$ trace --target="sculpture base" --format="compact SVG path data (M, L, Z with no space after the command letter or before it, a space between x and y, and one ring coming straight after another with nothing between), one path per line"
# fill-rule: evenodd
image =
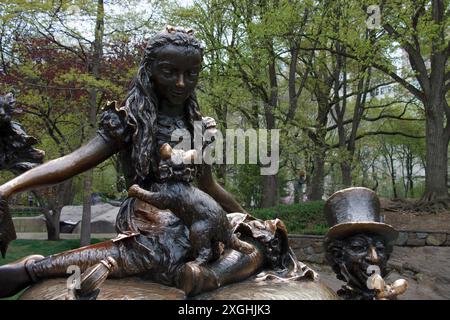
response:
M189 299L198 300L335 300L340 298L332 290L319 281L311 281L307 280L297 281L284 281L276 280L256 281L254 277L243 282L232 284L216 290L198 295ZM153 282L144 280L134 277L120 279L107 279L102 285L97 300L182 300L187 299L183 291L173 287L166 286ZM20 296L19 300L65 300L67 293L67 279L58 278L56 279L49 279L38 283L30 287Z

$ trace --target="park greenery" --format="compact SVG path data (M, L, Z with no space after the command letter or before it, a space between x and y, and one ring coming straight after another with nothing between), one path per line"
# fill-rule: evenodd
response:
M0 266L16 261L23 258L25 256L36 254L47 256L69 250L75 249L79 247L79 239L66 239L57 241L37 240L27 240L21 239L13 241L9 247L8 254L6 258L0 260ZM0 300L17 300L23 292L21 292L11 297L0 299ZM104 239L92 239L92 244L98 243Z
M102 108L110 101L123 101L140 59L147 37L169 24L193 28L205 45L204 64L197 92L203 114L214 117L220 129L280 129L280 171L275 175L260 176L260 165L216 165L214 175L249 211L262 218L280 218L287 221L288 229L321 234L326 227L320 215L323 199L340 189L351 186L370 187L383 197L420 199L415 207L446 209L450 204L448 189L448 146L450 138L450 110L448 105L450 85L450 5L448 0L404 0L400 1L346 0L194 0L186 2L141 0L52 1L0 0L0 92L14 91L19 102L15 116L30 134L38 138L47 160L65 155L79 147L95 134L97 120ZM124 198L124 186L119 160L111 158L88 173L57 186L33 192L45 212L51 239L59 239L58 221L62 206L70 204L83 204L82 244L89 243L90 195L95 192L116 199ZM298 200L303 192L312 201L307 205L298 204L283 206L283 202ZM306 172L306 189L297 188L300 171ZM11 178L11 173L1 172L0 184Z

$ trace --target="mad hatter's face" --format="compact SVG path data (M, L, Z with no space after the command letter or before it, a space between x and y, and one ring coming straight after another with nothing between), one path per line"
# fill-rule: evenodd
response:
M387 246L385 241L380 235L362 234L358 234L339 240L333 240L328 246L328 251L330 251L334 263L338 265L341 275L350 284L355 285L364 290L367 289L367 280L373 272L380 272L381 277L385 275L386 264L390 254L391 248Z

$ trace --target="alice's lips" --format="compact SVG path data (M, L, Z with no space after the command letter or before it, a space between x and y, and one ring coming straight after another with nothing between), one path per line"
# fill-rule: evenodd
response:
M186 91L182 90L182 91L173 90L172 93L177 96L180 96L185 95Z

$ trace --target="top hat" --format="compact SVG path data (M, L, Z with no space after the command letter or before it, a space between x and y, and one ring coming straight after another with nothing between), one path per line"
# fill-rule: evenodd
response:
M327 240L334 239L341 239L354 234L361 233L372 233L380 235L388 242L397 239L398 233L391 225L381 222L380 217L380 202L376 193L370 189L359 187L352 187L335 192L326 202L324 210L327 222L330 228L325 236Z

